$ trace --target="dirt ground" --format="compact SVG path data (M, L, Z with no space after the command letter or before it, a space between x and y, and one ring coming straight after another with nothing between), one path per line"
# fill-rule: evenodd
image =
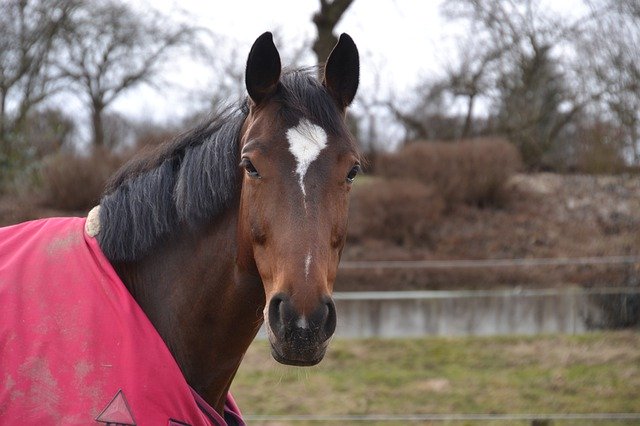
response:
M504 208L480 208L461 206L446 214L433 228L429 243L412 247L397 246L373 237L353 244L348 241L343 260L422 260L587 257L614 256L632 256L640 253L640 176L588 176L542 173L516 175L508 184L511 196ZM488 288L522 286L531 287L549 287L568 284L591 286L636 286L640 280L640 265L615 265L547 267L467 268L463 269L342 271L336 286L339 290L358 290L371 289L382 290L478 288Z

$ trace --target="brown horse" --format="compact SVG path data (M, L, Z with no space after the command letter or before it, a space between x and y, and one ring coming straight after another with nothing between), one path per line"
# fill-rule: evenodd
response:
M190 385L220 413L228 390L245 352L264 320L274 359L285 364L307 366L321 361L336 326L336 312L331 294L346 234L349 189L360 167L357 147L345 124L345 110L355 96L359 78L359 62L357 48L350 37L343 33L326 63L322 82L315 79L314 70L281 71L281 62L270 32L257 38L249 54L246 69L246 86L249 96L241 106L180 137L153 154L129 163L115 176L100 203L98 241L107 258L166 343Z

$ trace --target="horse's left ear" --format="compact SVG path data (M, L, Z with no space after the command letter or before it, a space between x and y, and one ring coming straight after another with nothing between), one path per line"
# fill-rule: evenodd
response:
M323 83L340 108L344 110L353 100L357 91L359 80L359 56L357 48L353 40L348 34L343 33L340 37L338 42L330 54L326 62Z
M250 51L247 61L245 80L247 90L250 97L256 104L259 104L276 91L280 76L281 70L281 63L279 54L273 42L273 37L271 32L266 32L256 39Z

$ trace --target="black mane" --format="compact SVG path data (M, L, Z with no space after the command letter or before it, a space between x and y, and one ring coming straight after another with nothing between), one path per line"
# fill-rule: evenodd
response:
M146 157L135 159L125 165L111 180L100 203L100 219L101 227L98 238L102 250L110 261L132 261L140 258L161 239L167 236L182 222L194 227L205 217L214 217L227 208L237 192L238 180L238 136L243 122L247 114L247 107L242 107L224 113L178 137L173 141L160 147Z
M183 226L194 229L228 209L236 198L240 188L239 143L242 125L248 114L248 99L240 106L226 111L144 157L130 161L111 179L100 203L100 220L101 228L97 238L104 253L110 261L135 261L144 256L151 248ZM282 76L279 89L274 100L280 103L279 112L287 125L295 126L301 117L305 117L332 133L348 135L342 116L324 87L314 76L316 68L290 71Z

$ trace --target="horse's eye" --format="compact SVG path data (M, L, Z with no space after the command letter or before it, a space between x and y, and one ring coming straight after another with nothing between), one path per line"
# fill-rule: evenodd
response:
M252 178L260 178L260 175L249 159L245 157L241 160L240 166L244 168L248 175Z
M357 175L360 172L361 168L359 164L353 167L348 174L346 180L349 183L353 183Z

